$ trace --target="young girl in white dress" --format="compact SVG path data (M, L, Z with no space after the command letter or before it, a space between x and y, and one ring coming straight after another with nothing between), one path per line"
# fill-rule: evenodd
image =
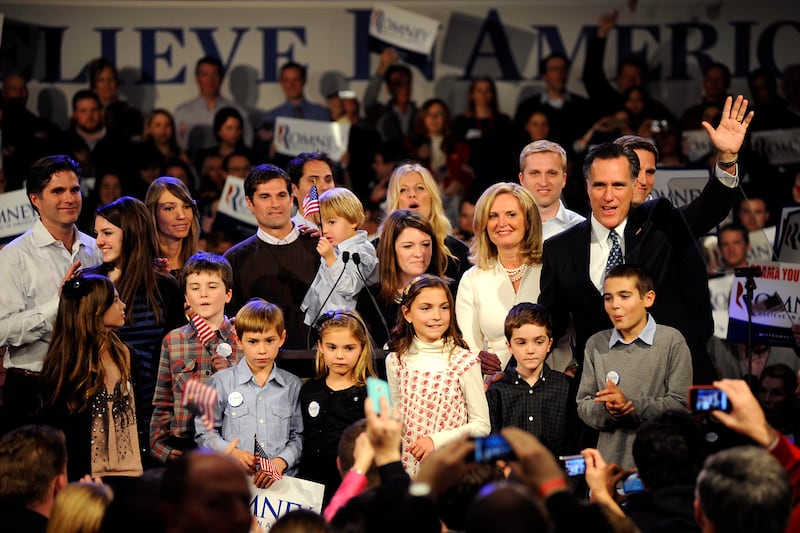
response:
M487 435L490 431L489 416L477 354L470 353L458 330L452 315L454 304L447 283L439 277L424 274L412 279L402 292L401 310L390 344L391 353L386 360L387 377L393 402L400 412L403 422L403 466L413 479L416 475L420 464L431 452L465 433L475 436Z

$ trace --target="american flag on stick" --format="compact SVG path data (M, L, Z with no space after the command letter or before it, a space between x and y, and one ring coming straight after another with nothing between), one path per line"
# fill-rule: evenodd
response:
M214 428L215 424L214 405L218 399L218 394L215 388L203 383L197 379L191 379L185 384L181 400L181 405L185 407L193 407L200 413L202 422L211 432Z
M206 320L197 314L194 314L191 319L194 324L196 328L198 333L198 337L202 345L206 345L214 338L216 334L209 325Z
M313 184L305 196L302 203L303 218L310 219L311 216L320 212L318 190L316 184Z
M254 454L257 458L260 469L266 471L269 476L276 481L282 480L283 476L275 467L272 461L268 458L266 453L262 446L258 440L256 435L254 435Z

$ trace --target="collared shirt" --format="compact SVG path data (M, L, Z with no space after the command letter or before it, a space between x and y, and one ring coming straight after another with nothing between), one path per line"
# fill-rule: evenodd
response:
M625 341L619 332L615 327L611 332L608 343L609 348L613 348L618 342L625 345L631 344L637 340L640 340L649 346L652 346L656 330L656 323L652 316L648 312L647 316L648 318L644 327L637 337L629 342Z
M584 221L586 219L579 214L566 208L561 200L559 200L559 207L554 217L542 223L542 237L543 241L548 239Z
M318 225L314 222L305 218L302 214L302 212L298 210L292 217L291 219L296 228L300 226L300 225L304 225L310 228L318 229Z
M574 391L570 394L572 383L571 378L550 368L547 364L543 364L541 376L534 385L530 385L515 369L509 370L501 380L491 385L486 393L489 409L492 433L499 433L501 428L511 426L520 428L537 437L557 455L569 451L563 448L567 439L566 431L568 417L575 417Z
M196 326L192 322L167 334L163 341L157 379L153 401L154 410L152 415L150 427L151 454L162 462L166 462L173 447L169 443L169 437L193 439L195 430L193 413L181 405L184 386L188 380L195 378L205 383L215 371L210 359L221 343L227 343L234 349L229 359L232 365L239 360L241 349L238 344L233 326L226 317L212 341L203 346L199 341Z
M220 96L215 99L213 107L209 108L206 101L203 97L199 96L181 104L175 109L174 118L177 129L176 134L180 147L193 155L200 149L207 148L218 144L213 129L214 117L217 111L224 107L234 107L243 117L242 132L244 143L250 147L253 140L253 130L250 125L247 112L236 103Z
M605 276L605 271L608 260L611 245L609 237L610 229L602 225L593 215L590 218L592 230L590 248L590 266L589 270L590 278L595 287L602 293L602 288ZM625 242L624 233L627 223L626 217L615 229L619 237L619 241L623 258L625 255Z
M590 266L589 270L590 278L595 287L602 293L602 286L605 274L605 269L610 251L609 236L610 230L598 222L592 214L591 218L592 234L590 249ZM717 166L715 168L715 177L725 186L731 188L735 188L739 182L737 165L737 174L731 174ZM620 244L623 257L625 256L625 243L624 232L627 221L627 217L620 225L615 228L619 237Z
M541 103L549 106L555 109L561 110L565 104L571 100L570 93L566 92L561 99L555 100L548 97L547 91L541 92Z
M304 99L300 104L294 104L287 101L266 112L262 120L263 125L270 128L274 127L274 122L278 117L295 118L300 118L308 120L327 121L331 120L329 108L309 102Z
M265 243L273 245L284 245L289 244L295 241L299 238L300 234L295 224L292 224L292 229L283 239L279 239L271 235L260 228L257 231L257 237Z
M102 262L102 256L93 238L74 229L75 235L72 250L67 250L61 242L53 237L38 218L33 227L0 250L0 271L4 278L3 287L0 291L0 345L8 346L4 361L5 368L17 368L40 372L47 351L59 304L60 283L70 266L77 261L81 261L81 268L92 267Z
M288 465L285 474L292 475L296 473L299 459L302 451L302 438L303 424L299 401L299 394L302 384L299 378L275 366L263 387L257 385L246 359L242 359L236 366L211 375L208 384L216 388L219 396L215 408L216 427L221 423L221 430L208 431L198 416L195 420L197 444L222 452L234 439L239 438L238 449L253 452L255 434L270 459L281 457Z

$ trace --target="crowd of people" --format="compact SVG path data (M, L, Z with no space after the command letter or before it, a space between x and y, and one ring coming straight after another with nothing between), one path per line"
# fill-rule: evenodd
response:
M324 484L323 513L290 512L273 526L274 531L524 531L800 531L800 484L798 347L754 346L750 357L742 345L714 341L708 275L747 265L750 234L763 228L777 205L791 203L797 168L771 167L746 147L748 131L800 127L800 65L785 68L779 97L775 72L753 71L750 98L728 95L730 71L718 62L706 68L702 101L678 116L646 94L646 66L634 59L622 63L615 88L601 69L606 38L616 19L609 14L589 44L583 78L588 99L567 90L569 59L554 53L541 62L545 91L520 103L513 119L501 112L492 78L472 81L466 110L454 118L445 100L434 98L417 107L412 98L413 74L391 47L384 50L364 97L364 115L352 93L331 95L324 107L305 99L306 67L289 61L279 71L286 100L253 125L246 111L219 95L224 68L217 57L201 57L194 71L200 95L174 109L143 114L120 99L116 66L102 58L89 63L90 87L75 93L71 128L63 133L27 110L25 80L18 73L3 76L3 157L7 191L23 187L38 217L33 228L0 249L6 284L0 295L0 343L5 351L0 453L0 510L9 531L246 531L253 526L249 484L267 489L287 475ZM351 124L347 154L337 163L322 151L286 157L273 149L275 122L280 116ZM661 165L710 168L710 178L698 197L681 209L652 193ZM215 219L226 177L242 178L245 201L258 226L248 235ZM693 383L726 392L731 412L697 413L690 401ZM680 131L703 129L714 152L690 162L680 150ZM297 376L283 365L281 353L312 350L315 371ZM492 434L508 447L501 459L476 459L482 437ZM699 239L716 232L719 264L709 266ZM385 377L389 400L367 398L367 379ZM580 456L586 474L569 478L557 458ZM195 384L215 393L207 406L191 400ZM94 177L93 191L83 199L83 177ZM735 223L722 225L733 208ZM391 100L380 103L384 84Z

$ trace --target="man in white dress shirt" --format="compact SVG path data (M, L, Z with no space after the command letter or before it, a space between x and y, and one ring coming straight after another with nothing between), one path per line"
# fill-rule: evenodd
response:
M532 193L542 221L542 235L543 241L585 220L584 217L566 208L561 200L561 194L566 183L567 175L566 171L567 163L566 151L558 144L547 140L539 140L526 145L520 154L520 168L519 179L521 184Z
M48 347L58 308L61 283L65 277L74 273L78 267L87 268L99 264L102 259L93 238L78 231L75 225L81 210L80 169L79 164L66 155L41 157L30 169L26 183L26 191L32 206L39 216L33 227L0 250L0 270L4 278L3 289L0 293L0 345L8 348L3 362L7 372L3 395L2 432L29 422L28 418L38 407L39 377Z

